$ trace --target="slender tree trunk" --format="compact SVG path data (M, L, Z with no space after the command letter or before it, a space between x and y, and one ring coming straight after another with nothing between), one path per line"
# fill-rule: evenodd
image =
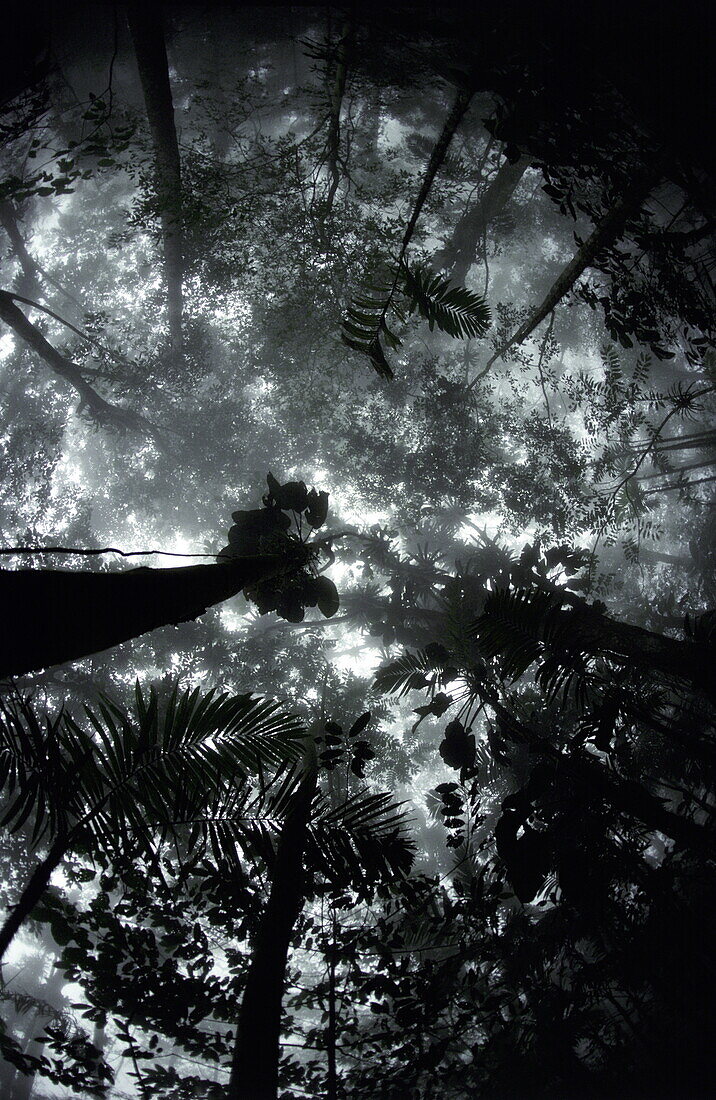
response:
M303 862L311 806L317 780L315 754L311 752L304 779L296 795L295 802L282 827L273 868L270 894L263 913L255 942L240 1012L227 1100L275 1100L277 1094L281 1015L287 957L292 933L303 904L304 874Z
M11 201L7 200L0 204L0 221L7 234L11 244L12 250L20 265L22 275L19 285L19 293L26 297L33 298L42 296L42 282L47 282L66 298L78 312L82 312L80 304L75 297L41 267L28 251L18 223L16 211Z
M701 460L697 462L675 466L666 470L661 470L648 474L637 475L636 480L640 482L677 475L681 473L699 469L710 468L716 465L716 459L711 460Z
M80 396L79 412L85 407L93 419L99 424L110 424L124 430L140 430L146 435L157 436L156 428L134 411L111 404L98 394L84 378L79 367L56 350L46 339L40 330L32 324L14 302L12 294L0 290L0 319L10 326L14 332L38 354L54 373L69 383Z
M326 1042L327 1048L327 1100L338 1100L336 1055L337 1051L337 1011L336 978L335 912L331 912L332 929L332 942L329 955L328 970L329 987L328 992L328 1016Z
M329 125L326 149L326 155L331 181L326 199L326 214L330 213L340 181L339 155L340 147L340 117L348 72L348 56L354 31L352 22L347 20L342 29L336 52L336 70L330 96L330 108Z
M19 263L22 272L18 288L20 293L29 297L37 297L41 292L38 267L28 251L18 225L14 208L10 200L0 203L0 222L8 236L13 252Z
M474 381L479 381L497 360L510 349L524 342L541 322L546 319L559 303L573 288L576 282L594 261L599 253L613 244L622 236L627 220L638 211L662 175L660 160L656 165L651 163L636 172L631 183L595 227L593 231L555 281L542 303L504 345L497 350Z
M29 916L40 900L51 879L52 874L61 862L67 847L66 837L60 836L52 844L47 855L37 867L26 884L18 901L12 908L0 930L0 964L9 946L20 927Z
M710 483L716 481L716 475L712 475L707 477L682 481L678 481L672 484L660 486L657 488L650 489L643 492L643 496L654 495L664 492L675 491L706 483Z
M475 260L480 242L490 223L502 212L514 193L530 163L530 157L521 157L514 163L505 160L494 178L488 185L482 197L460 219L455 228L451 242L435 257L436 265L443 267L447 274L458 283L462 284Z
M424 175L423 180L404 234L398 263L402 262L424 204L432 187L436 175L444 161L453 138L472 100L474 93L473 88L459 88L437 141L433 149Z
M244 557L228 563L161 569L144 568L114 573L56 570L0 570L0 607L5 628L0 633L0 677L14 676L91 655L160 627L198 618L211 606L232 597L250 585L286 571L286 559L269 556Z
M686 569L693 569L696 564L693 559L686 554L675 555L641 546L639 549L639 560L668 564ZM684 625L682 619L678 620L680 626Z
M184 265L182 229L181 170L160 5L146 0L129 0L127 14L154 148L157 196L160 204L169 328L172 349L178 356L182 350L183 281Z
M98 1052L97 1062L92 1069L90 1076L100 1084L103 1079L100 1074L100 1070L104 1063L104 1051L108 1042L105 1026L95 1022L93 1031L92 1044Z

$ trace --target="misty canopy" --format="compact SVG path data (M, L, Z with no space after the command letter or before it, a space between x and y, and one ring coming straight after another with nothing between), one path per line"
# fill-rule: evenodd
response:
M225 1100L615 1097L701 1096L709 1093L714 1029L716 532L715 192L713 18L709 5L502 3L298 6L46 0L5 13L0 48L0 1050L0 1090L12 1100L74 1096Z

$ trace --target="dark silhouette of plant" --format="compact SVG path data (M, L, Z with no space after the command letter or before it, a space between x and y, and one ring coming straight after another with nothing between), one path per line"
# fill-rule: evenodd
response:
M163 707L154 691L146 695L137 683L134 712L129 714L107 699L96 709L86 708L86 720L81 724L66 712L42 718L29 701L20 696L3 704L0 726L0 778L8 797L1 824L14 832L31 822L31 845L48 848L0 930L0 958L4 955L13 937L41 899L53 873L68 853L79 850L95 860L126 861L135 850L151 856L167 837L175 837L174 826L189 823L191 844L206 843L212 815L230 815L248 802L248 777L263 765L274 767L296 757L303 729L298 720L280 710L277 704L251 697L174 690Z

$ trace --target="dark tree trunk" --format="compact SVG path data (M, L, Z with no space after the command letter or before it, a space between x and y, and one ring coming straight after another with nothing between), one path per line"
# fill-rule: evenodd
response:
M327 1054L327 1100L337 1100L338 1094L337 1055L337 1037L338 1033L336 975L335 913L332 913L333 935L333 940L330 950L328 965L329 988L328 993L328 1022L326 1038Z
M502 212L514 193L530 163L529 157L521 157L514 163L505 160L494 178L487 187L482 198L461 217L455 228L452 240L435 258L435 263L443 268L448 276L462 285L475 259L480 242L490 223Z
M573 785L575 791L584 790L589 797L600 797L618 812L640 821L650 829L662 833L694 853L712 859L716 857L716 832L667 809L662 800L651 793L638 782L623 777L605 767L594 758L583 752L564 753L538 735L495 698L490 696L485 699L499 716L505 729L514 733L516 739L530 745L530 750L556 763L565 782Z
M586 605L557 613L564 621L565 630L573 629L576 637L590 652L608 654L623 662L631 662L637 667L682 681L713 696L714 686L713 681L715 666L713 647L688 640L682 641L600 614Z
M37 265L29 253L19 228L14 208L10 200L0 203L0 221L9 239L13 252L19 263L21 270L21 276L17 286L20 294L29 297L38 297L41 292L39 277L40 273Z
M181 170L160 5L142 0L129 0L127 15L138 68L154 150L156 174L156 186L161 215L169 329L172 351L181 355L182 346L183 282L184 265L182 229Z
M251 584L286 571L285 559L268 556L239 558L229 563L162 569L143 568L115 573L55 570L0 570L0 604L4 625L0 640L0 677L19 675L94 654L162 626L195 619L213 605L230 598Z
M51 846L47 855L35 869L16 904L11 910L0 930L0 963L18 930L38 903L49 883L53 872L59 865L65 853L67 845L67 838L63 836L57 838Z
M403 237L399 261L402 262L419 217L437 174L444 161L453 138L473 98L474 90L470 87L458 89L454 100L432 152L424 175L422 183Z
M308 764L305 777L297 793L295 802L282 827L273 870L270 894L263 913L255 942L240 1012L227 1100L275 1100L277 1094L281 1015L287 957L292 933L303 904L304 871L303 862L311 805L317 782L317 768L313 760Z

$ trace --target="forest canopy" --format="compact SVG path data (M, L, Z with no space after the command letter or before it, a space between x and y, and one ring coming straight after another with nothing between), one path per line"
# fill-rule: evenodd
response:
M704 3L673 6L477 3L298 6L48 0L9 15L0 49L0 537L0 1087L10 1100L87 1097L173 1100L658 1098L708 1096L714 1026L716 799L716 371L713 15Z

